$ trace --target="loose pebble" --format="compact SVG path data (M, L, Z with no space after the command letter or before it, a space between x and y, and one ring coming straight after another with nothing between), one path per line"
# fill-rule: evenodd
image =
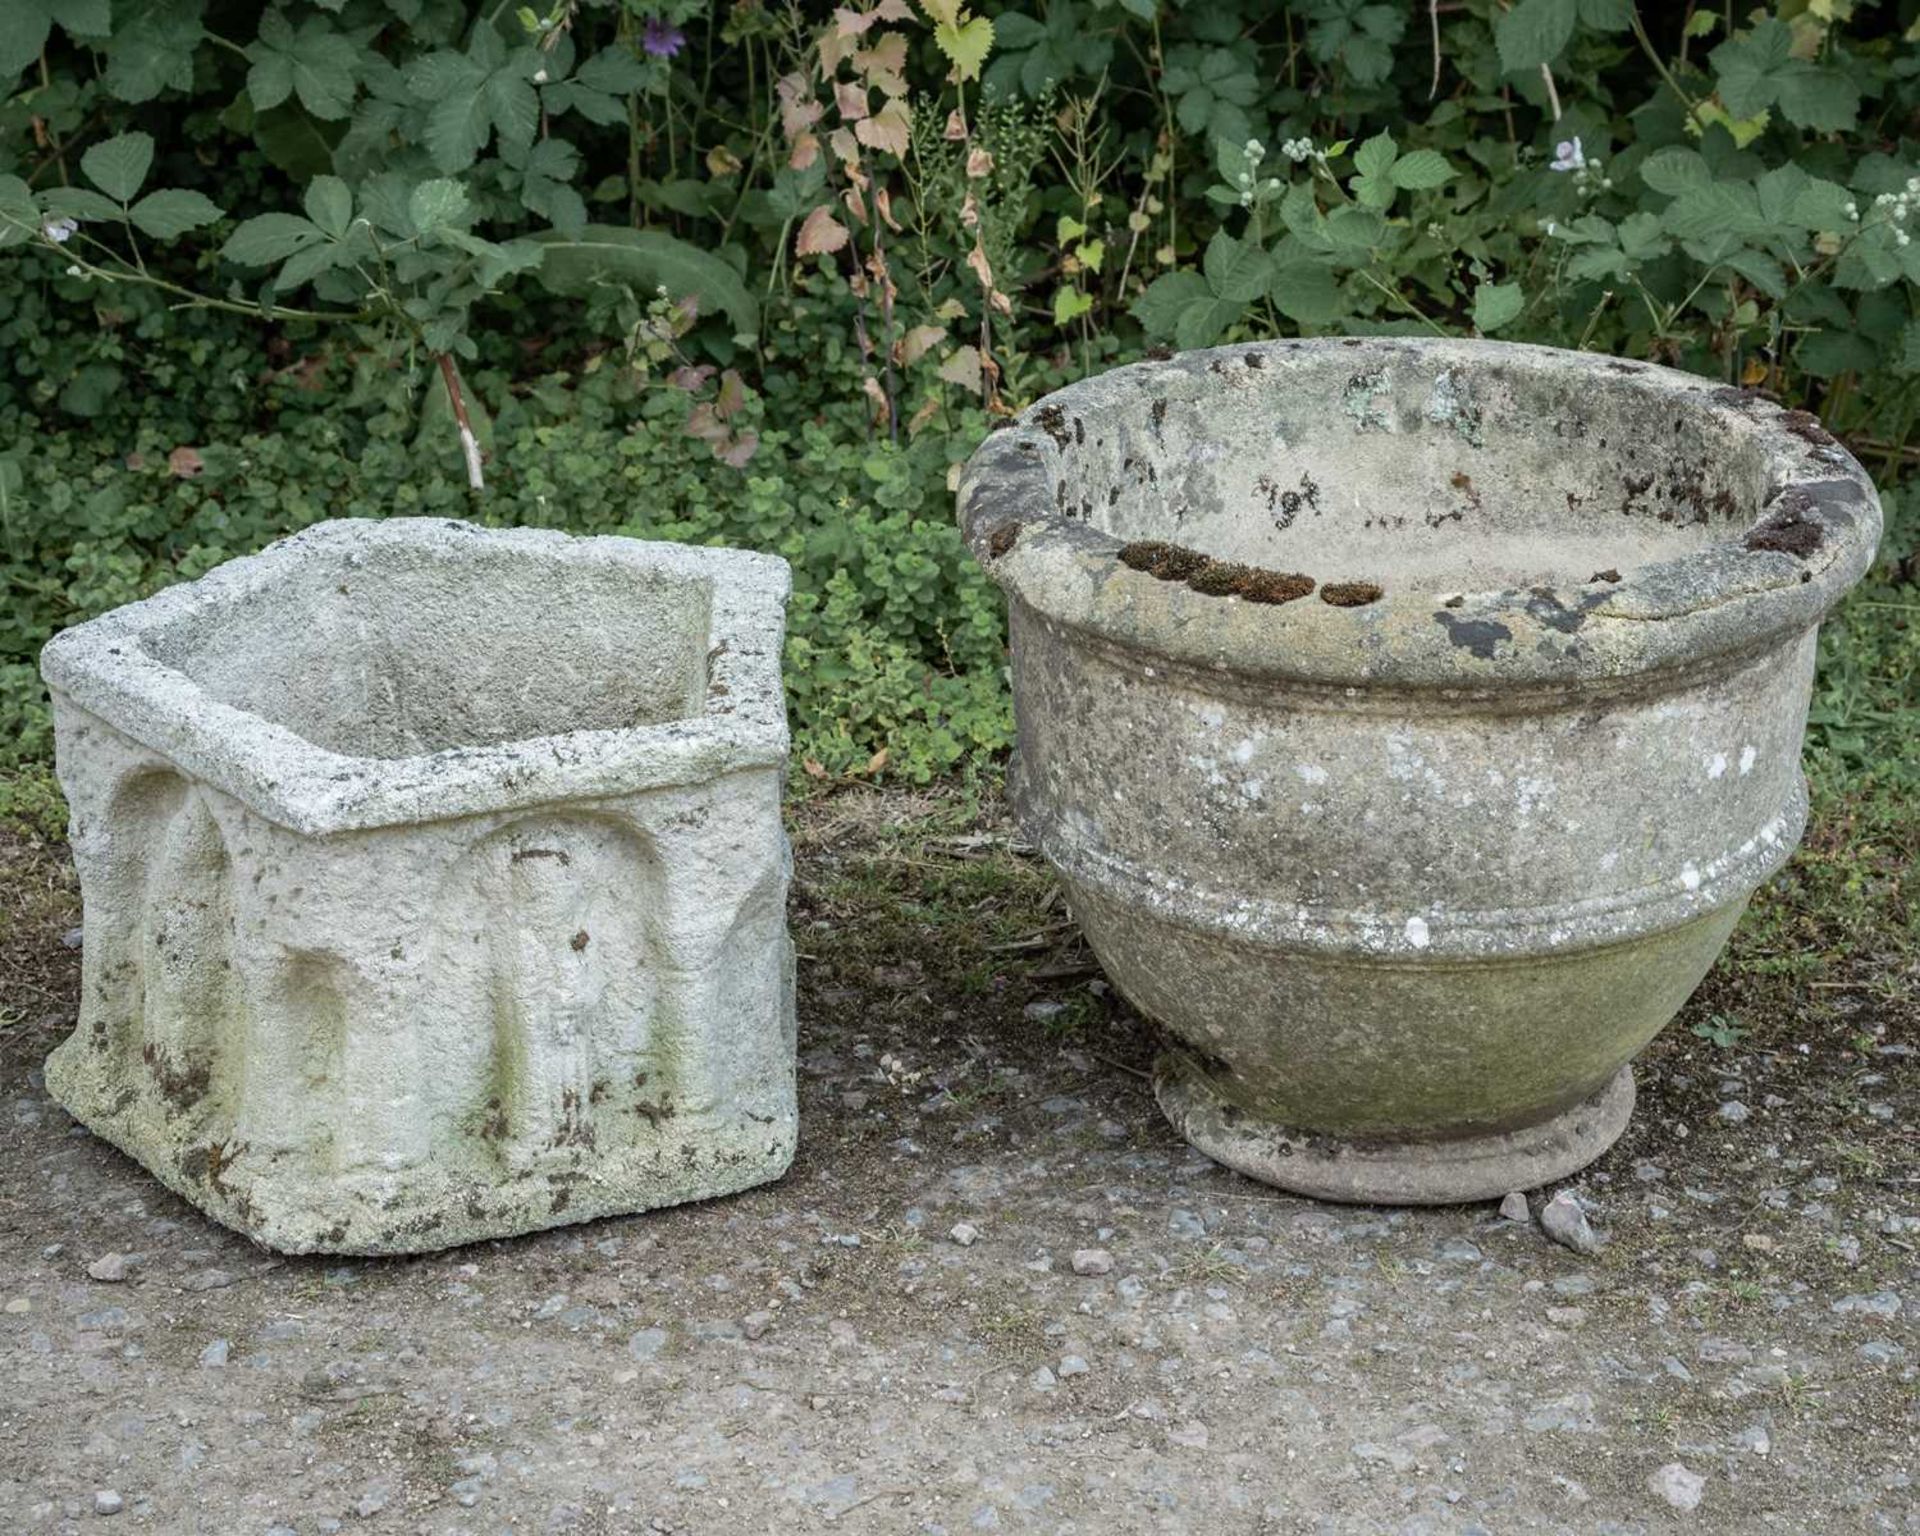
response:
M1499 1213L1503 1218L1511 1222L1526 1223L1532 1218L1529 1203L1524 1193L1516 1191L1506 1195L1500 1204Z
M1691 1471L1680 1462L1671 1462L1662 1466L1648 1476L1647 1485L1650 1491L1678 1510L1685 1512L1695 1510L1703 1500L1705 1488L1705 1478Z
M951 1241L962 1247L970 1247L978 1240L980 1233L976 1227L966 1222L961 1222L952 1227L948 1234Z
M121 1283L128 1277L128 1261L126 1255L111 1251L102 1255L87 1266L87 1274L98 1283Z
M1101 1276L1110 1273L1113 1267L1112 1255L1105 1249L1078 1249L1072 1255L1071 1266L1074 1273L1081 1276Z
M1564 1190L1554 1195L1542 1208L1539 1217L1541 1228L1554 1241L1576 1252L1587 1254L1596 1252L1601 1245L1584 1212L1571 1194Z

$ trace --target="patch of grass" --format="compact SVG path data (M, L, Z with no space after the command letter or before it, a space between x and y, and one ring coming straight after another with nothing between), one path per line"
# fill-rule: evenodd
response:
M49 764L30 761L9 773L0 774L0 824L38 841L51 843L64 841L67 831L68 809Z
M1246 1267L1228 1257L1221 1245L1213 1245L1204 1252L1186 1255L1169 1269L1168 1278L1178 1285L1190 1286L1231 1284L1244 1281L1247 1275Z

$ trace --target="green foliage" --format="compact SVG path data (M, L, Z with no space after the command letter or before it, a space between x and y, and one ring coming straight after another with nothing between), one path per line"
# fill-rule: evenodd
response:
M9 601L0 623L0 722L19 761L43 762L48 747L32 657L48 632L323 516L425 511L758 546L796 563L789 675L800 744L821 772L936 773L1007 740L999 608L952 534L949 474L990 423L1064 381L1168 342L1185 348L1278 334L1475 333L1652 358L1810 407L1894 479L1920 419L1920 0L1661 8L1620 0L1467 0L1437 9L1377 0L854 0L832 7L624 0L508 6L463 0L4 0L0 24L0 495ZM1826 636L1812 732L1816 786L1911 783L1893 734L1912 730L1912 495L1895 493L1894 560Z
M767 383L787 425L763 428L748 472L719 467L682 427L686 395L646 386L617 366L536 375L517 393L496 366L506 354L483 358L469 380L475 401L490 406L497 467L484 503L470 497L458 454L438 435L416 440L422 388L351 357L326 358L320 372L271 387L272 425L222 428L215 439L180 440L188 421L109 412L89 434L72 433L0 456L0 523L7 532L0 576L9 600L0 613L0 768L45 761L52 745L34 658L50 633L221 563L325 517L431 515L758 548L783 555L794 567L787 664L797 759L828 775L865 772L881 750L886 775L920 781L1007 746L1011 724L1001 671L1004 636L999 599L964 550L952 519L948 469L985 427L977 412L903 445L866 441L859 412L825 403L817 384L838 382L848 359L805 355L806 328L833 313L837 297L803 302L779 333ZM201 405L216 417L245 406L248 379Z

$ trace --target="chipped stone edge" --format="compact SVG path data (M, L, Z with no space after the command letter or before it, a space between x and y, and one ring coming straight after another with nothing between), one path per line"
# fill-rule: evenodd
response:
M1538 687L1552 695L1650 682L1649 676L1756 655L1818 623L1871 565L1883 524L1878 496L1865 469L1837 443L1811 443L1782 422L1784 407L1678 370L1558 349L1491 341L1323 338L1217 348L1120 368L1054 392L984 442L968 462L956 497L963 536L992 580L1047 621L1179 665L1313 687L1489 692ZM1284 390L1292 363L1332 357L1360 369L1415 357L1429 367L1592 375L1597 387L1649 391L1718 416L1734 433L1760 441L1772 487L1759 516L1736 536L1681 557L1631 568L1610 590L1588 585L1472 593L1448 611L1456 622L1500 624L1514 643L1487 657L1455 644L1435 619L1437 597L1426 591L1394 591L1364 608L1321 604L1251 605L1154 579L1117 562L1122 541L1057 513L1054 497L1064 455L1040 424L1041 412L1061 411L1080 418L1128 409L1140 399L1194 396L1217 373L1245 388ZM1809 558L1747 549L1739 540L1790 495L1797 513L1823 530L1823 545ZM1569 622L1577 622L1579 644L1567 644ZM1528 707L1524 693L1508 696L1514 707Z
M701 780L739 769L783 766L790 746L780 666L790 571L781 558L756 552L527 529L490 529L451 518L330 519L201 577L67 630L50 640L41 655L41 673L51 689L279 825L313 836L522 808L554 801L616 795ZM708 680L702 712L691 718L631 729L578 731L392 759L336 754L257 714L229 706L148 652L143 642L154 630L275 586L293 576L300 563L348 548L423 544L451 533L544 558L592 564L616 561L642 574L680 574L711 583Z

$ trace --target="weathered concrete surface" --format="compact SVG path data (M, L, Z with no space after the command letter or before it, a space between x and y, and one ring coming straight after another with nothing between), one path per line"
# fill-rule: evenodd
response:
M48 1087L75 1116L217 1218L282 1251L389 1252L428 1249L733 1191L780 1175L794 1149L792 960L783 917L789 858L778 812L787 736L778 668L788 576L782 561L744 553L406 519L327 523L203 578L64 633L44 653L85 903L85 991L77 1030L48 1062Z
M1751 939L1643 1056L1635 1121L1577 1186L1606 1245L1583 1256L1487 1206L1404 1210L1328 1207L1249 1182L1179 1143L1146 1091L1155 1038L1089 970L1038 862L1010 856L995 812L894 793L836 795L797 809L794 926L800 945L800 1147L788 1178L737 1197L418 1257L353 1261L265 1256L163 1190L48 1101L34 1069L75 1015L78 957L60 945L76 914L64 900L28 924L18 908L51 879L0 838L0 1527L27 1536L687 1536L1012 1536L1738 1536L1920 1532L1919 1201L1909 1171L1920 1106L1913 960L1857 933L1831 967L1784 976ZM1675 1461L1705 1481L1699 1508L1682 1517L1647 1481ZM1725 1013L1751 1033L1719 1048L1685 1027ZM111 1521L90 1512L99 1489L126 1502Z
M1871 563L1881 518L1870 480L1811 418L1667 369L1499 343L1376 341L1266 343L1122 369L1052 395L978 450L959 491L968 542L1009 596L1019 745L1014 794L1029 833L1066 878L1073 910L1110 975L1178 1043L1161 1070L1161 1104L1196 1144L1241 1171L1322 1197L1419 1202L1486 1198L1583 1167L1624 1125L1621 1072L1703 977L1755 887L1787 858L1806 820L1799 753L1819 619Z

